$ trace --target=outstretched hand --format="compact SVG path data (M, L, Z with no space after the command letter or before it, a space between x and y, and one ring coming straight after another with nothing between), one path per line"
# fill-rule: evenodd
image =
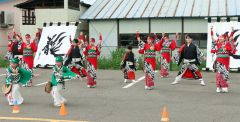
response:
M165 33L163 31L162 35L162 39L164 37Z
M175 33L176 39L178 38L178 32Z
M137 41L139 42L141 40L139 35L139 31L137 29L136 31Z

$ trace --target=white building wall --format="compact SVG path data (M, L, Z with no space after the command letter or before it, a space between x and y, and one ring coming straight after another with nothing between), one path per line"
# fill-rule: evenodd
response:
M37 28L41 28L43 27L43 23L45 22L49 23L50 22L67 22L68 20L68 11L67 11L64 9L35 9L36 21L36 25L21 25L21 33L25 35L26 34L28 33L29 34L33 37L35 37L35 34L37 30Z
M140 31L140 33L149 33L149 23L148 19L129 19L127 20L119 20L119 32L122 33L136 33L136 30Z
M90 37L95 37L93 38L99 39L98 34L100 31L103 35L103 40L105 41L103 45L103 46L107 46L108 48L104 47L103 50L103 55L105 56L109 56L109 52L113 50L118 46L118 42L117 37L118 39L117 30L117 20L93 20L89 22L89 29ZM169 33L173 33L177 32L181 33L182 29L182 19L180 18L165 18L163 19L151 19L151 32L154 33L163 33L161 32ZM149 20L147 19L127 19L125 20L119 20L119 33L135 33L137 29L138 30L142 33L148 33L149 29ZM203 18L184 18L184 29L185 33L207 33L207 27L208 21ZM137 52L137 49L133 49L134 52Z
M72 10L68 11L70 18L69 16L69 20L74 20L79 21L79 15L82 15L87 9L87 7L80 5L80 11L76 12L76 11L72 13L74 14L70 13L75 10ZM88 21L80 21L78 28L76 32L76 37L78 37L80 32L83 32L88 35L88 33L89 29L88 31L89 26L87 22Z
M79 20L79 15L81 15L85 10L86 12L86 7L82 6L80 6L80 11L69 9L35 9L36 21L36 25L21 25L21 30L22 34L29 34L33 37L35 37L35 34L37 30L37 28L41 28L43 27L43 23L45 22L49 23L50 22L55 22L53 23L60 22L64 23L67 22L78 22ZM79 27L77 33L79 33L79 31L83 31L83 30L87 31L88 29L88 24L85 23L87 22L83 22L79 24Z
M23 2L27 0L10 0L12 1L1 3L0 6L0 11L4 11L13 13L14 18L13 19L15 20L11 20L14 22L14 28L16 32L19 33L20 31L20 25L21 23L20 18L22 14L22 11L19 9L13 6L15 5ZM12 28L13 30L12 26L11 28L0 28L0 55L5 54L7 50L7 43L8 45L7 37L8 33L12 33Z
M165 18L163 19L151 19L151 32L154 33L163 33L161 32L170 33L181 32L182 28L181 25L182 27L182 20L179 18L174 19L170 18Z
M101 56L110 56L108 55L112 52L111 51L115 50L118 45L117 32L117 21L115 20L102 20L100 21L90 21L89 24L89 34L90 38L95 38L96 42L97 43L98 43L99 37L99 33L102 33L103 39L103 45L102 52Z
M205 33L209 32L207 30L208 24L208 20L207 20L203 18L187 18L185 19L184 20L184 29L185 33Z

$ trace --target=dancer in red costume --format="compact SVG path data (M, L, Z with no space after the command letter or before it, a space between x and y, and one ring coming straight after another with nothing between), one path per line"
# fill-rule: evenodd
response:
M213 28L211 28L212 43L212 47L211 52L212 53L216 54L216 59L214 63L214 68L216 72L216 87L217 87L216 91L217 93L224 92L228 92L228 88L229 86L227 82L229 78L229 72L230 54L233 53L234 53L232 47L231 43L228 41L227 40L228 35L224 34L219 36L217 40L214 39L213 30Z
M168 77L169 75L170 64L171 58L171 51L175 50L176 46L176 41L178 37L178 33L176 33L176 38L174 40L170 40L169 38L169 34L162 33L162 38L160 42L160 51L161 55L160 60L161 64L159 65L161 66L160 69L160 76L163 77ZM158 39L157 35L155 35L155 38Z
M88 80L87 84L88 88L95 88L96 86L96 77L97 79L96 73L98 62L98 56L100 55L100 51L99 51L101 48L102 39L102 35L100 33L100 37L99 39L100 41L98 45L96 47L95 44L95 39L93 38L90 39L90 41L89 45L86 46L84 53L86 57L87 61L87 82Z
M25 35L25 40L27 41L23 42L23 56L21 64L21 66L25 69L29 71L33 74L34 59L34 54L37 50L36 40L33 40L31 43L31 36L28 34ZM32 75L31 79L28 83L27 86L30 87L32 86L32 79L33 75Z
M153 89L154 85L155 74L156 66L156 51L159 51L160 49L160 43L159 41L154 43L154 36L148 36L147 41L147 43L146 43L142 40L141 40L139 31L137 31L137 38L139 49L139 53L144 55L144 63L145 79L145 88L146 90L150 90Z
M11 42L9 42L8 47L8 51L12 53L12 57L15 58L17 57L21 59L23 54L23 41L20 35L16 34L16 31L15 33L13 29L13 37Z
M37 50L37 46L35 41L34 39L31 43L31 36L28 34L26 34L25 37L26 41L24 42L23 43L23 61L27 64L30 69L34 68L33 67L34 59L34 54Z

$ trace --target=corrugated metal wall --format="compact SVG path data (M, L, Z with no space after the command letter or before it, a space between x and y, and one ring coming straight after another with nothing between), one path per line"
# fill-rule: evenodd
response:
M120 33L136 33L136 30L138 30L142 33L149 33L149 26L148 19L135 19L133 20L119 20L119 27L120 25L119 29Z
M79 18L81 19L85 19L89 20L96 19L114 19L119 18L117 19L134 18L154 18L175 17L208 17L225 16L223 17L230 16L238 16L240 15L240 11L239 7L240 5L240 1L238 0L97 0L84 15Z
M152 19L151 22L151 32L156 33L163 33L161 32L170 33L181 32L182 26L182 20L180 18L176 19L171 19L165 18L167 19Z
M96 39L96 43L98 43L99 37L99 33L101 32L103 36L103 42L102 56L107 56L111 53L110 52L116 49L118 45L117 36L118 38L117 31L117 21L115 20L106 20L104 21L90 21L89 24L89 34L90 38L94 38Z

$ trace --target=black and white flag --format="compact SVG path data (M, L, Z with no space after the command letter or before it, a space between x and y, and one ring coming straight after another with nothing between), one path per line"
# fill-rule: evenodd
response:
M55 57L58 56L64 56L67 52L70 47L70 45L69 36L74 37L76 32L77 26L71 25L67 26L64 25L60 26L53 26L43 27L43 30L42 35L40 41L38 45L38 49L35 56L34 61L34 66L41 65L41 66L50 65L54 65L55 63Z

